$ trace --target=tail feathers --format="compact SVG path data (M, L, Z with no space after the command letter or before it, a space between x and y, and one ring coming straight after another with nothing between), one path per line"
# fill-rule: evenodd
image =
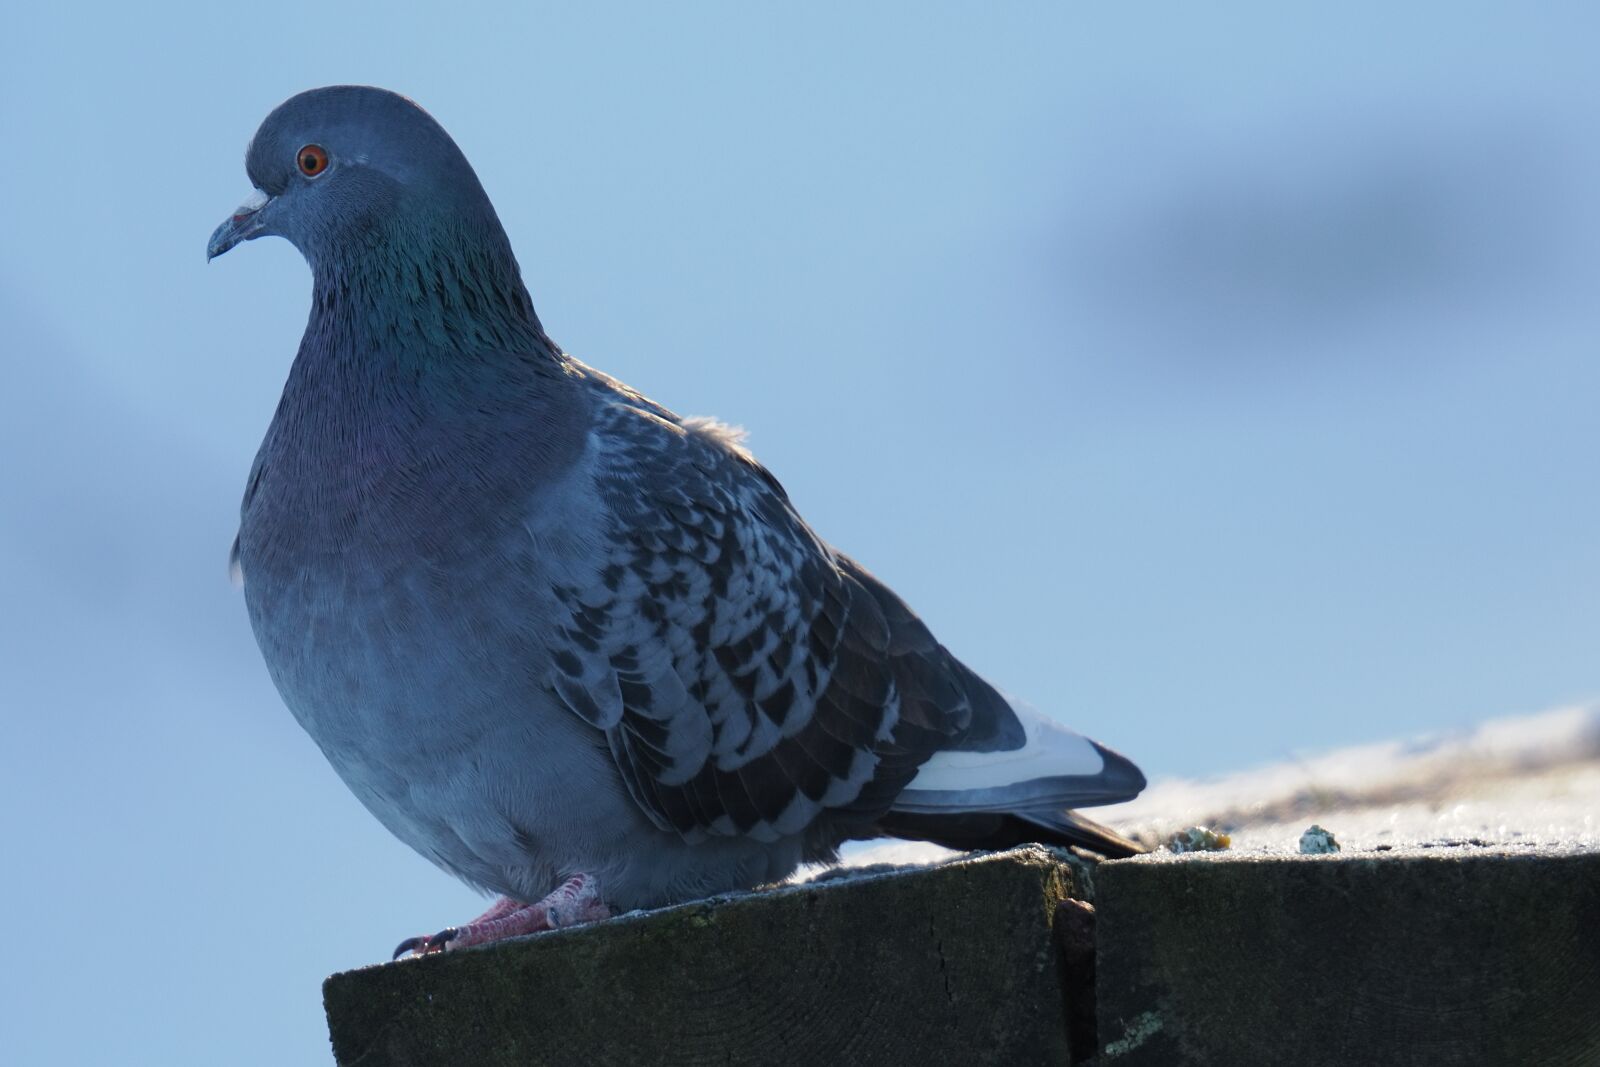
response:
M1015 750L989 753L943 752L933 755L896 799L893 806L895 811L934 814L965 812L1055 812L1074 807L1110 804L1132 799L1142 791L1147 781L1135 764L1115 751L1050 722L1028 719L1028 743Z
M1111 858L1122 858L1147 852L1148 848L1104 825L1073 811L1063 811L1050 813L1019 813L1017 817L1049 835L1043 843L1074 845L1089 849Z
M996 850L1032 843L1082 847L1110 858L1126 858L1148 850L1112 829L1072 811L1015 813L1007 812L960 812L933 814L892 811L878 821L877 829L890 836L927 841L958 850Z
M979 749L947 749L933 755L895 799L889 812L877 822L883 833L966 849L993 849L1033 842L1084 847L1114 858L1145 851L1133 841L1068 809L1127 801L1140 794L1146 783L1142 773L1128 758L1045 717L1025 711L1016 715L1020 736Z

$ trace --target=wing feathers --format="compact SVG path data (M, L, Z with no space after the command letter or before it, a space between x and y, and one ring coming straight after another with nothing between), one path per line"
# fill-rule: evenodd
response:
M943 812L954 793L1012 787L1018 778L993 770L1000 763L1029 774L1036 751L1017 743L1023 733L1004 701L945 651L904 603L856 564L820 542L794 513L776 480L709 423L678 425L670 414L599 382L604 403L594 439L593 485L607 523L592 574L553 592L568 614L550 646L550 690L580 718L603 731L628 793L655 825L688 838L739 833L767 841L806 830L826 809L861 827L885 816L899 795ZM1091 776L1102 770L1097 750L1056 741L1043 763ZM939 753L972 734L995 752Z

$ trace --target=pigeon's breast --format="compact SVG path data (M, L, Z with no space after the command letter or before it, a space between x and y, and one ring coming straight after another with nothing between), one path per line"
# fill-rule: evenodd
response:
M278 528L270 545L248 527L240 533L244 590L252 625L269 671L292 712L330 756L390 758L389 748L406 749L464 729L475 707L491 703L523 683L544 655L525 614L543 597L539 563L515 538L499 534L479 542L480 554L472 557L431 555L406 549L389 538L328 550L315 538Z
M643 823L638 814L595 805L571 812L571 798L594 794L593 781L614 773L599 733L554 700L546 684L550 673L549 628L558 617L553 589L596 567L595 531L607 521L592 487L592 446L560 472L501 500L495 509L467 506L431 511L428 526L400 519L401 502L373 499L338 523L307 511L303 482L280 486L264 475L246 510L238 548L250 618L267 666L285 702L356 796L397 836L436 863L471 882L503 893L548 891L547 871L527 859L531 852L560 856L557 824L610 817Z
M502 721L508 705L539 715L550 660L540 620L554 617L553 587L571 568L587 566L588 527L601 519L572 504L589 498L580 488L589 475L582 455L554 472L511 463L496 474L436 455L426 462L390 466L361 481L345 472L318 480L304 463L266 465L251 495L240 528L239 557L250 618L267 666L288 707L343 774L349 764L371 765L373 773L411 773L438 757L439 746L458 749Z

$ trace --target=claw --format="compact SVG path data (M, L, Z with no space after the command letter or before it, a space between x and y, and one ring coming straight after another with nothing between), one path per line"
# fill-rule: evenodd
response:
M410 952L414 952L420 955L424 953L430 938L421 936L404 939L395 949L391 959L395 960Z
M422 956L445 950L447 946L457 935L457 928L451 927L430 936L418 936L409 938L401 942L390 959L395 960L408 953Z

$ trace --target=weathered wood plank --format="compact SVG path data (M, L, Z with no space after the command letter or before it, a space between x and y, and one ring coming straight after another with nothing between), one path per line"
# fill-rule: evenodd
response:
M1330 1065L1600 1064L1600 853L1578 849L1514 850L1459 846L1307 857L1210 854L1142 858L1099 866L1096 871L1096 968L1101 1067L1189 1064L1292 1064L1297 1067Z
M1060 900L1080 894L1082 865L1040 849L1022 849L931 868L846 878L630 916L584 928L334 975L325 983L324 994L336 1059L340 1065L517 1064L1065 1064L1068 1058L1060 981L1050 929Z

